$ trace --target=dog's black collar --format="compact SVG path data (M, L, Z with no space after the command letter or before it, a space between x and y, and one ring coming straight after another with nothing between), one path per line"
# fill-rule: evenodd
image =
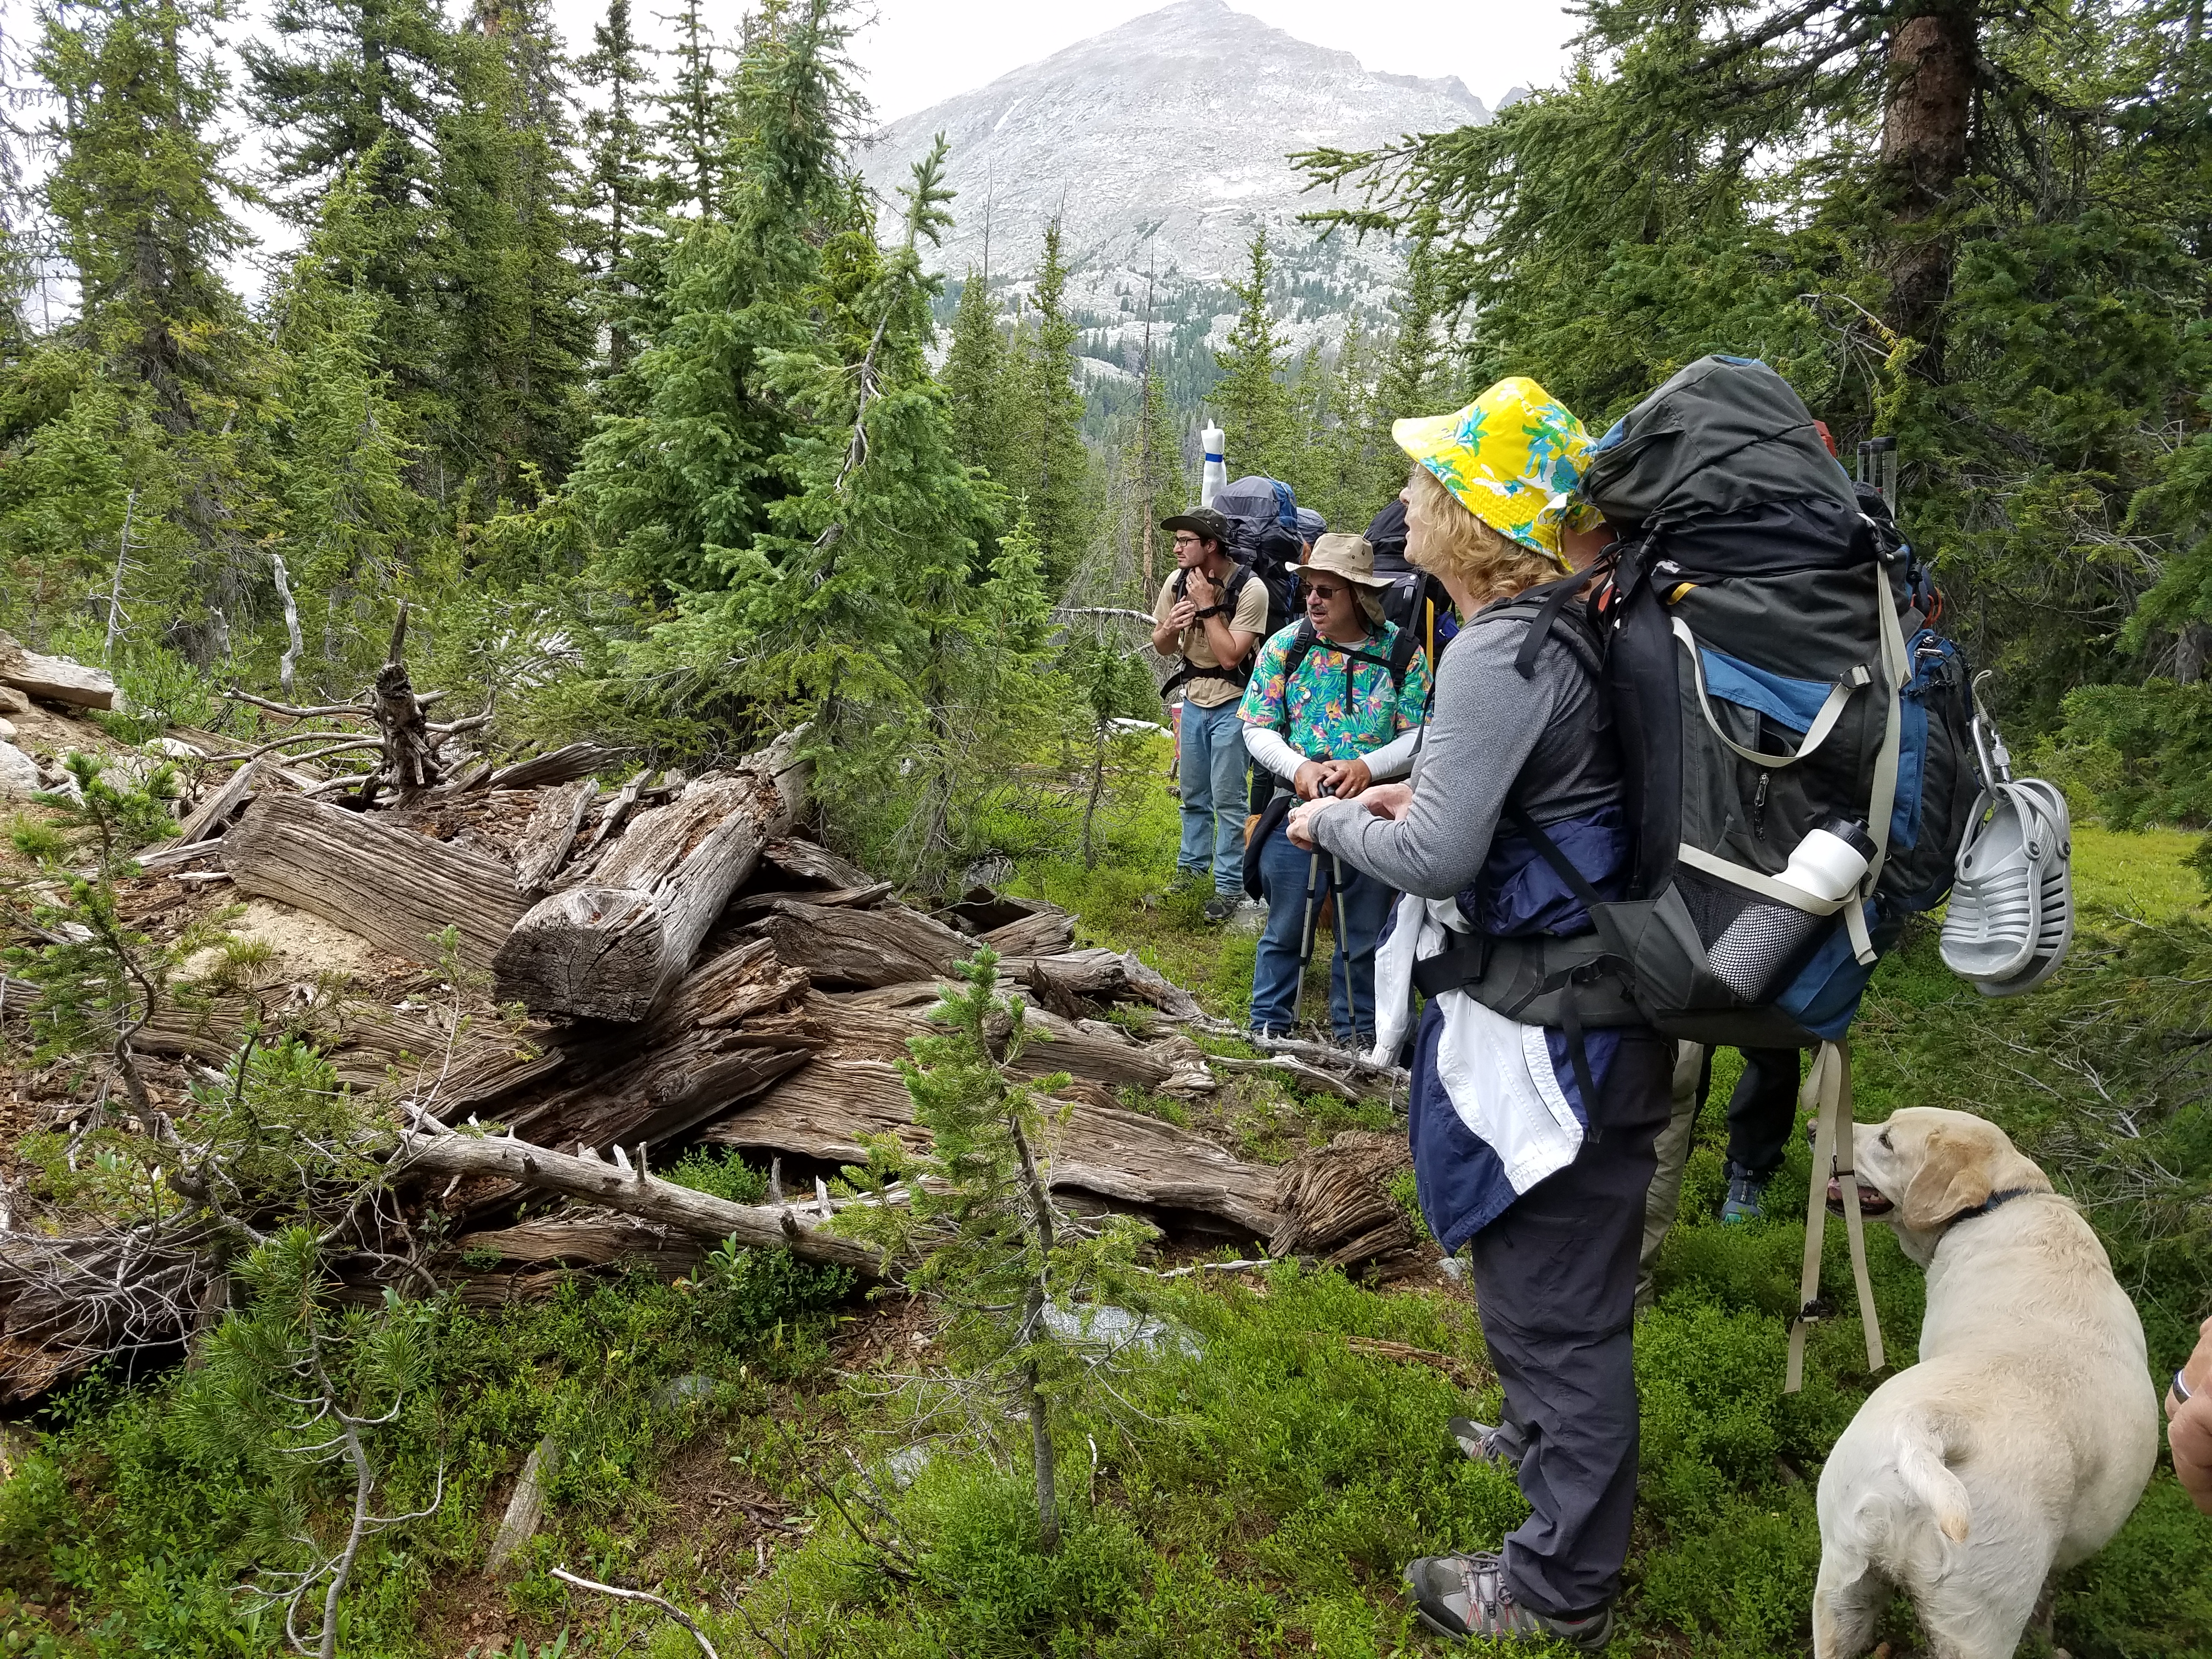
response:
M1979 1205L1955 1213L1946 1222L1946 1227L1954 1226L1966 1220L1986 1215L2016 1198L2043 1192L2045 1188L2014 1188L2000 1190Z

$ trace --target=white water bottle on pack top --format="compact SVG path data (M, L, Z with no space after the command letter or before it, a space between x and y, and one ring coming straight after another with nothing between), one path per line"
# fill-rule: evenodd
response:
M1204 454L1201 478L1200 501L1201 507L1212 507L1218 492L1228 483L1225 463L1224 433L1220 427L1209 422L1200 432Z
M1809 831L1793 853L1785 869L1772 879L1830 908L1819 915L1776 899L1755 897L1729 925L1707 951L1709 969L1736 996L1752 1003L1769 1000L1777 988L1770 982L1791 962L1802 945L1864 878L1875 849L1863 822L1836 817Z

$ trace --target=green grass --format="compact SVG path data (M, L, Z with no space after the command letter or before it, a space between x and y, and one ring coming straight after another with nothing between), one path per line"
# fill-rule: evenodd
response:
M2073 878L2077 902L2081 907L2142 920L2165 921L2203 914L2207 898L2203 879L2185 861L2204 839L2199 832L2159 829L2135 831L2110 830L2090 823L2073 825Z
M1129 1358L1060 1413L1055 1431L1069 1525L1057 1554L1039 1552L1023 1428L988 1399L953 1410L940 1389L898 1384L933 1363L902 1324L869 1360L827 1358L828 1288L775 1255L750 1257L702 1291L618 1280L534 1309L445 1315L434 1388L411 1408L414 1451L395 1474L395 1497L417 1496L441 1458L449 1469L447 1507L373 1544L345 1650L380 1657L462 1650L445 1621L459 1593L501 1608L527 1659L570 1632L570 1652L688 1653L674 1627L563 1590L545 1571L560 1561L607 1581L656 1585L702 1615L726 1656L768 1653L733 1602L793 1656L1097 1656L1103 1659L1318 1654L1363 1659L1442 1650L1410 1627L1396 1579L1413 1554L1494 1545L1523 1513L1511 1481L1457 1455L1444 1421L1495 1408L1475 1309L1441 1279L1382 1290L1289 1267L1162 1284L1152 1310L1191 1339ZM2212 1085L2204 1036L2212 944L2179 836L2087 833L2076 838L2084 924L2075 960L2038 997L1991 1003L1942 969L1932 922L1918 923L1879 972L1853 1039L1859 1117L1869 1121L1907 1103L1960 1106L1995 1118L2085 1206L2144 1317L2156 1366L2175 1364L2212 1301ZM1643 1402L1642 1483L1616 1652L1794 1659L1807 1651L1820 1463L1869 1388L1840 1227L1829 1230L1825 1282L1844 1311L1814 1331L1804 1392L1780 1392L1811 1170L1797 1138L1758 1224L1720 1225L1724 1099L1738 1061L1723 1051L1637 1352ZM96 1383L42 1420L43 1440L0 1493L0 1651L45 1655L269 1654L275 1632L240 1611L245 1501L177 1431L175 1375L133 1391ZM2057 1638L2078 1659L2212 1655L2212 1532L2163 1469L2120 1536L2060 1587ZM1021 880L1076 908L1086 933L1200 977L1217 1008L1235 1007L1233 942L1142 895L1172 866L1174 805L1142 800L1110 823L1101 867L1029 854ZM1184 1115L1259 1156L1282 1157L1351 1121L1388 1129L1395 1116L1243 1086L1196 1107L1131 1102ZM572 1445L541 1536L511 1579L477 1577L507 1480L549 1428ZM1879 1225L1869 1231L1872 1278L1893 1367L1911 1362L1923 1299L1923 1279ZM696 1501L719 1481L790 1513L764 1570L729 1513ZM676 1171L703 1189L750 1195L757 1176L705 1156ZM1377 1337L1445 1357L1469 1382L1357 1346ZM853 1520L912 1553L913 1580L890 1576ZM1923 1651L1901 1603L1883 1631L1899 1658ZM920 1445L929 1454L902 1487L890 1460ZM670 1380L704 1375L708 1389L672 1395Z

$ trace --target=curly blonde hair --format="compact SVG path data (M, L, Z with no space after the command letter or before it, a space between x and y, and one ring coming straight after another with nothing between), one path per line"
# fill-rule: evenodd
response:
M1415 464L1409 482L1425 518L1437 529L1418 553L1408 544L1409 561L1441 578L1451 578L1464 585L1479 609L1560 574L1553 562L1504 535L1467 507L1426 466Z

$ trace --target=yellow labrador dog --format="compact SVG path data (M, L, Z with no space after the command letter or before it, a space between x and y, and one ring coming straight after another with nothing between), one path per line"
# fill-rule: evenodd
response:
M1854 1160L1863 1210L1886 1220L1929 1278L1919 1363L1888 1380L1869 1398L1834 1447L1817 1487L1822 1553L1814 1604L1815 1659L1848 1659L1863 1650L1894 1586L1911 1595L1939 1659L2011 1659L2051 1573L2087 1559L2117 1532L2146 1488L2157 1453L2159 1411L2140 1322L2089 1224L1995 1125L1960 1111L1912 1107L1877 1125L1854 1126Z

